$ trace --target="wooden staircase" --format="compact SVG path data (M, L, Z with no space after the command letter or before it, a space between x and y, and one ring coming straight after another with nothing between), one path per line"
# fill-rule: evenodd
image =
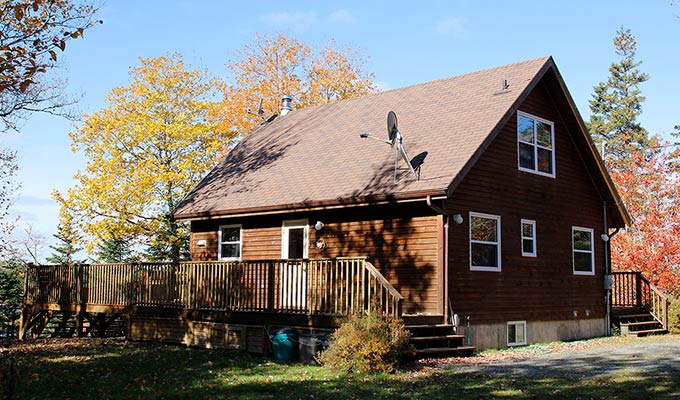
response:
M423 317L412 317L404 316L405 327L411 334L410 342L415 348L415 358L438 357L465 356L469 356L473 354L476 348L467 344L466 336L462 332L456 333L454 325L446 324L442 324L443 319L441 316Z
M641 337L654 334L664 334L668 332L669 320L669 308L670 302L668 296L655 287L650 281L639 272L615 272L611 274L612 280L612 321L620 327L622 335Z
M620 328L621 335L641 337L643 336L669 333L665 326L650 313L640 308L632 308L628 309L623 309L615 310L614 314Z

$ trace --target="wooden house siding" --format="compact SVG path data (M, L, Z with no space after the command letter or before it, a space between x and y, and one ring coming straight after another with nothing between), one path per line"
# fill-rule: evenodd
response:
M540 83L520 106L519 110L553 122L555 135L555 179L518 170L516 115L512 116L448 200L447 209L452 213L461 213L465 219L462 225L450 224L449 241L449 289L454 311L462 316L469 315L472 323L495 323L513 320L542 321L571 320L586 318L602 318L605 314L603 281L604 263L604 246L600 236L603 232L602 200L571 137L566 127L545 86ZM501 216L501 272L471 271L469 257L469 211ZM594 228L595 276L574 275L572 261L572 226ZM537 257L521 256L521 219L536 220Z
M406 314L441 314L441 245L439 217L422 203L417 204L377 206L309 214L305 213L223 220L192 221L190 245L193 261L217 260L217 231L219 226L225 224L242 224L243 234L242 260L281 259L282 221L287 220L307 219L309 223L309 258L327 258L367 256L369 260L404 297L403 309ZM327 246L322 252L314 246L318 239L323 239ZM321 231L315 231L314 224L320 219L325 225ZM198 240L206 240L206 247L197 247Z

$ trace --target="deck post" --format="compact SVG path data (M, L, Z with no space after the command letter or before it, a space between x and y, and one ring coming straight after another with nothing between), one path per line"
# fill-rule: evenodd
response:
M274 263L273 261L268 261L268 272L267 295L267 308L270 312L274 312L274 297L275 299L274 290L274 282L275 278Z
M79 337L84 336L83 328L87 306L87 294L85 293L84 280L84 269L82 265L78 264L73 266L75 270L76 288L77 293L76 294L77 301L79 305L77 313L76 324L76 335Z
M641 277L641 273L636 271L635 276L635 284L636 306L638 307L642 307L642 290Z
M24 276L23 289L22 300L22 304L20 317L19 334L19 339L22 340L26 337L25 336L27 325L30 319L30 308L26 305L26 301L28 294L28 276L30 268L33 264L29 262L26 268L25 267Z

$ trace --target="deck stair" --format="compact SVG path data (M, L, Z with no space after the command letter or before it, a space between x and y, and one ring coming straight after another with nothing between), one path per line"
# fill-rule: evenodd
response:
M411 343L415 348L415 358L437 357L458 356L468 356L473 354L476 349L475 347L467 345L465 335L455 333L455 326L447 324L407 324L405 328L411 332Z
M656 319L648 312L637 310L633 313L629 313L618 315L619 326L620 324L621 335L630 336L636 336L638 337L657 334L664 334L669 332L664 328L662 323Z

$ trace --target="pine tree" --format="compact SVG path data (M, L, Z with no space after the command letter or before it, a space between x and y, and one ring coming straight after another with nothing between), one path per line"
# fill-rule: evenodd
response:
M72 264L82 262L73 258L84 248L77 246L82 237L78 233L73 222L73 217L67 213L62 213L61 220L59 224L57 233L53 235L57 240L57 244L48 246L53 250L52 255L46 258L46 261L53 264Z
M649 79L649 75L640 71L639 67L643 61L636 61L636 40L629 29L621 27L613 41L616 54L621 57L620 61L611 64L609 68L610 76L606 82L600 82L594 89L594 93L590 102L590 108L592 113L589 124L589 129L593 138L599 149L605 148L605 153L617 160L624 158L633 150L638 150L648 146L650 141L648 132L636 121L642 110L642 103L646 99L641 94L640 85Z
M108 238L102 239L98 244L95 250L95 253L99 262L108 263L122 263L135 262L139 261L139 257L135 255L129 240L120 236L112 235Z

